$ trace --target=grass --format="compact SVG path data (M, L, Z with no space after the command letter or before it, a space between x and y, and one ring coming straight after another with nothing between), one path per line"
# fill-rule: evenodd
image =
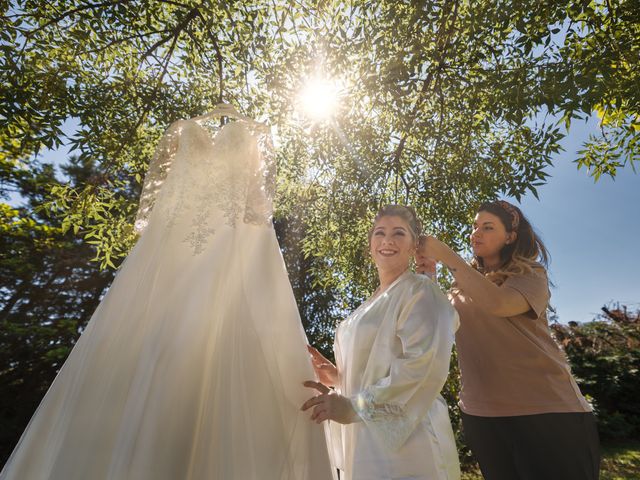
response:
M627 441L623 443L611 443L603 445L602 449L601 472L601 480L615 480L640 479L640 441Z
M481 475L477 469L472 470L474 471L463 471L462 474L461 479L464 480L482 480L483 477Z
M600 473L600 480L636 480L640 479L640 441L631 441L633 440L622 443L607 443L602 446L602 453ZM462 473L462 480L483 480L478 468L473 466Z

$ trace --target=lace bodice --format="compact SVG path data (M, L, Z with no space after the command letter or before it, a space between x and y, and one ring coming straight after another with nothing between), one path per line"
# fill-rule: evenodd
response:
M146 175L135 225L135 230L141 233L149 223L159 224L166 229L179 229L184 235L182 240L190 244L196 254L201 252L209 237L223 226L234 227L240 222L256 225L271 225L272 203L275 180L275 173L269 129L266 125L246 120L235 120L221 127L214 120L182 120L170 125L159 143Z

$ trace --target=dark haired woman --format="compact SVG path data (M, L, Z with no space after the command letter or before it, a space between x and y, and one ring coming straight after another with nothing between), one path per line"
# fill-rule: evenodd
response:
M506 201L483 203L474 219L471 241L474 256L470 265L446 245L433 237L424 237L417 255L418 271L426 271L431 259L445 264L456 279L449 296L460 317L461 326L455 336L461 375L460 405L466 440L478 461L486 480L589 480L598 478L599 462L599 444L595 420L590 406L580 393L564 355L550 335L546 315L550 295L545 267L548 261L548 252L520 210Z
M311 419L319 423L328 419L333 434L331 443L335 462L344 480L459 480L460 474L458 458L447 406L439 394L448 374L451 351L458 322L456 313L446 297L430 279L409 271L421 231L414 211L407 207L391 205L379 210L369 234L369 249L377 268L380 285L373 295L340 324L336 331L334 349L337 368L316 350L309 347L320 382L310 381L305 384L321 393L306 401L303 410L314 408Z

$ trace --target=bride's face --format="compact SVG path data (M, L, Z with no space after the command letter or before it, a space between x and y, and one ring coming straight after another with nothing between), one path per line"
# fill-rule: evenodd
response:
M383 270L393 271L406 269L416 250L416 245L408 223L400 217L396 216L382 216L374 225L370 241L370 253L379 270Z

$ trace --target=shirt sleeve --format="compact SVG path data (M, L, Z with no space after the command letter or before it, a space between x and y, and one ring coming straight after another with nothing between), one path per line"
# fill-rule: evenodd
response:
M455 331L458 325L458 316L445 296L433 285L426 284L415 293L400 312L396 327L396 334L402 345L401 353L392 360L388 375L351 398L353 407L367 426L388 449L394 451L399 449L406 441L419 423L425 416L442 389L448 375L451 352Z
M547 275L544 268L536 268L531 272L525 274L513 275L506 280L503 285L514 289L521 293L530 305L531 310L523 315L536 319L540 318L546 311L550 297Z

